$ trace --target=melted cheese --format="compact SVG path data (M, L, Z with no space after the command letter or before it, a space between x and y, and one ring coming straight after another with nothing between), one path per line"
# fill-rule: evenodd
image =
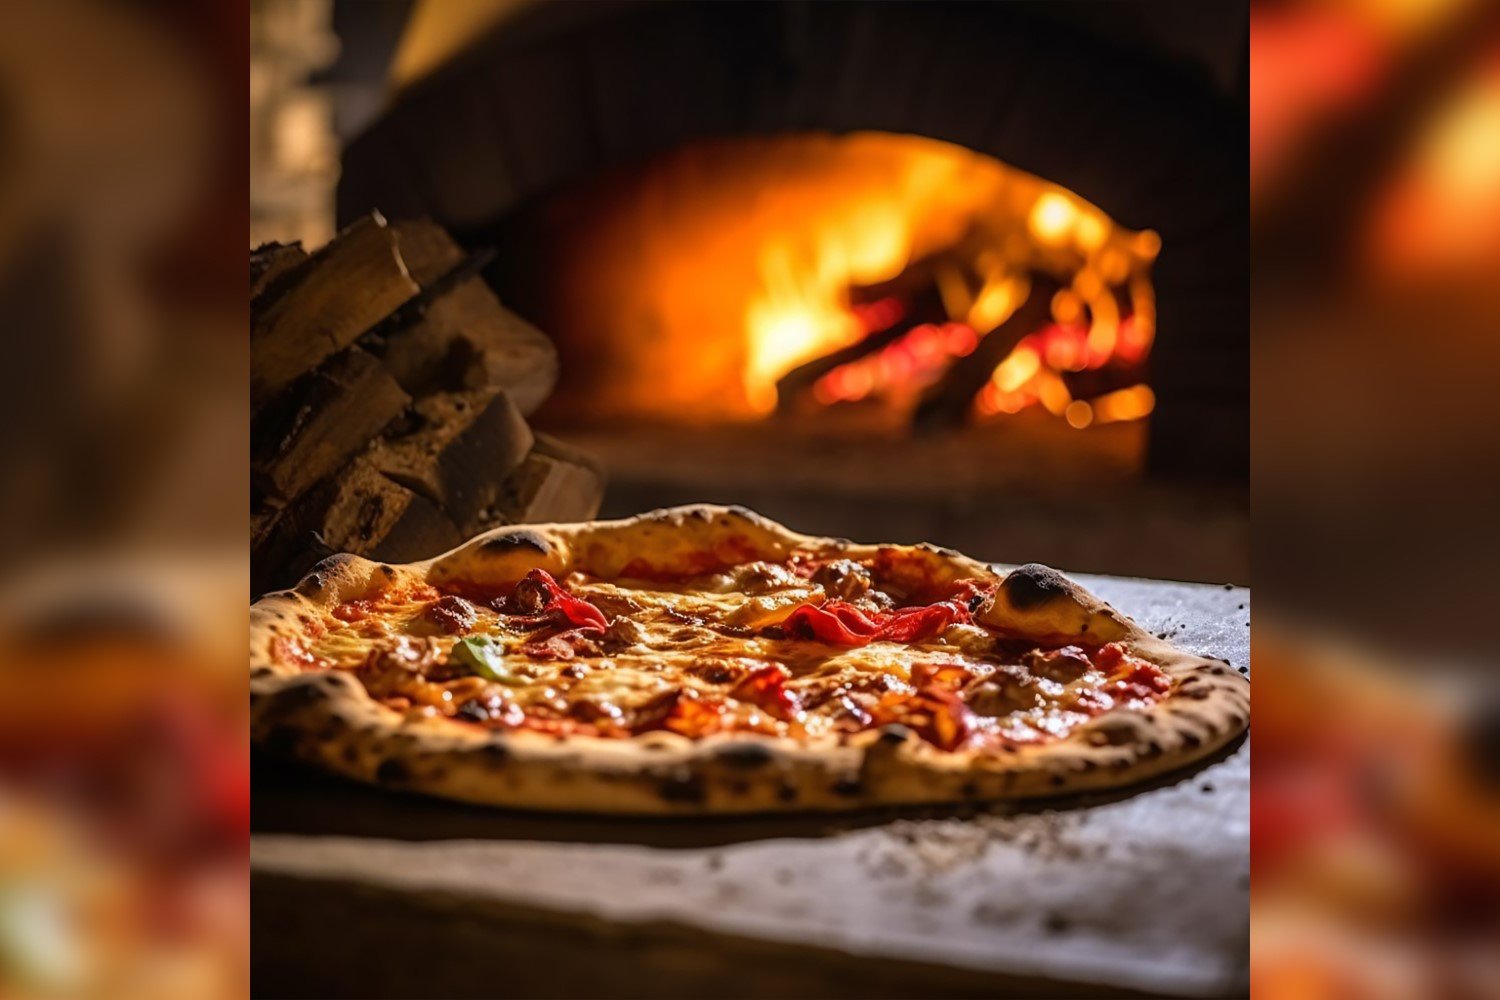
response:
M612 624L598 656L586 652L567 659L544 659L524 650L528 642L559 631L515 620L475 601L476 622L463 636L488 636L504 649L506 684L469 677L445 680L400 676L397 688L415 711L454 714L461 700L518 707L527 717L596 726L623 736L635 720L678 690L718 708L726 728L790 735L813 736L873 724L888 703L914 694L913 673L929 678L944 668L970 682L992 675L1002 663L1016 663L997 636L976 625L952 625L942 635L920 643L874 642L852 648L760 634L804 603L821 604L826 598L822 588L779 567L754 568L682 582L594 579L575 574L561 582L568 591L598 607ZM439 593L425 589L335 608L311 651L329 667L364 672L373 652L390 649L404 637L420 640L433 654L427 662L442 664L460 636L449 634L428 612ZM1071 684L1033 677L1036 703L996 717L975 719L982 731L1019 743L1061 735L1088 717L1070 705L1077 690L1101 687L1108 678L1089 670ZM773 701L735 690L747 676L768 666L786 675L779 683L803 709L790 718Z

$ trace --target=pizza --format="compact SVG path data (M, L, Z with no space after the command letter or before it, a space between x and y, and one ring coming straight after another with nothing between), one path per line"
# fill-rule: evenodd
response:
M742 508L699 505L658 511L623 520L497 528L425 563L389 565L346 554L327 558L293 589L266 595L251 610L252 734L262 747L368 783L471 802L548 810L620 813L745 813L1009 799L1122 787L1210 756L1249 725L1249 683L1226 663L1188 654L1157 638L1053 569L1029 564L1005 572L934 545L871 545L800 535Z

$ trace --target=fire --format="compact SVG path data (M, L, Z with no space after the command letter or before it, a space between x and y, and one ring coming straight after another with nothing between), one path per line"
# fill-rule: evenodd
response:
M603 415L752 419L789 405L787 374L806 372L795 391L810 404L912 407L924 391L940 392L957 366L998 365L971 410L979 418L1038 404L1063 418L1075 396L1093 398L1140 381L1155 324L1149 269L1160 245L1154 233L1129 231L1069 191L992 159L950 144L909 136L859 132L845 137L815 134L697 143L574 198L566 216L578 230L555 268L559 278L549 319L565 356L559 409ZM1043 279L1058 291L1044 329L1013 332L1004 327ZM1008 357L978 350L997 328L1016 343ZM821 362L835 351L846 363L830 369Z
M913 328L908 334L877 352L833 370L813 384L813 393L817 402L827 405L842 402L855 402L865 399L880 386L904 385L916 390L930 385L953 358L968 356L977 347L979 338L970 326L960 323L949 323L944 325L924 324Z
M1061 274L1068 282L1050 304L1055 325L1024 338L998 365L973 409L981 418L1039 403L1075 427L1144 415L1152 404L1098 408L1072 398L1065 372L1096 371L1114 363L1137 367L1149 350L1154 328L1154 302L1147 273L1160 247L1155 233L1123 231L1098 209L1074 195L994 161L944 144L902 139L908 144L905 181L876 190L825 190L831 210L799 237L812 256L800 268L787 266L791 257L784 242L770 243L760 259L763 288L747 312L748 355L744 388L753 407L764 413L777 403L776 380L790 370L893 325L895 317L871 317L851 303L851 291L896 278L924 252L942 254L931 275L945 314L822 376L813 385L813 398L824 405L865 400L876 395L908 399L938 382L951 363L972 353L983 336L1007 320L1030 294L1033 273ZM942 231L963 233L956 245L944 246L927 231L929 219L956 210L970 214L962 225L944 224ZM909 181L911 176L962 178L967 198ZM863 137L887 142L897 137Z

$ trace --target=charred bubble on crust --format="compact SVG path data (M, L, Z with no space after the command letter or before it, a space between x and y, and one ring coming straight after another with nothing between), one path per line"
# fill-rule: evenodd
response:
M295 590L299 594L310 597L317 595L325 585L325 577L320 571L314 571L299 582Z
M899 746L906 743L913 734L912 730L905 726L898 723L893 723L882 727L879 732L879 744L892 747Z
M752 742L730 743L720 748L715 754L715 758L729 767L744 770L756 769L771 764L775 758L774 753L767 747L761 744Z
M351 557L343 553L335 553L325 557L315 564L309 576L316 577L323 575L332 575L335 570L346 563Z
M1032 563L1021 566L1007 574L1001 585L1011 605L1018 610L1027 610L1038 607L1068 593L1067 580L1056 570L1044 565Z
M707 794L705 782L701 774L690 771L671 774L661 782L659 789L661 796L665 801L692 804L701 804L706 800Z
M542 555L551 554L551 548L547 540L537 532L522 530L505 533L485 540L480 546L482 551L493 554L513 552L523 550L530 550Z
M832 790L835 794L846 797L855 797L861 795L864 790L864 784L856 777L842 777L832 785Z

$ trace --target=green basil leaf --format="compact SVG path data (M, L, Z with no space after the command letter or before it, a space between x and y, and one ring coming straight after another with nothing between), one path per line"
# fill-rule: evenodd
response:
M474 636L457 641L450 652L450 660L467 668L469 672L495 682L514 685L522 682L505 669L503 645L487 637Z

